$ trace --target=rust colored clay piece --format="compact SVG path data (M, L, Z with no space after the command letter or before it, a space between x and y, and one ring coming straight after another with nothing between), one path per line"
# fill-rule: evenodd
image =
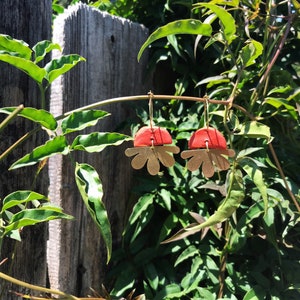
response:
M224 137L217 129L210 127L205 127L207 128L202 128L196 131L192 136L189 141L188 147L191 149L207 148L212 149L227 149L227 146L226 141Z
M164 128L162 128L155 126L151 127L145 126L138 130L138 131L135 136L134 141L134 147L151 146L160 146L166 144L172 144L172 138L168 131Z

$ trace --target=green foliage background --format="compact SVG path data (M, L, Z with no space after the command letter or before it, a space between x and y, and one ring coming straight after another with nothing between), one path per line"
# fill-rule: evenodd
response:
M133 287L145 292L147 299L297 299L299 295L299 245L299 211L295 205L299 200L300 177L299 172L299 59L299 18L295 9L297 3L270 1L210 1L234 18L234 28L228 23L223 23L198 1L115 1L108 11L144 24L155 34L157 28L175 20L193 18L211 24L213 29L212 37L192 35L169 35L172 30L166 30L167 38L157 39L150 45L150 70L165 71L173 86L172 94L206 96L213 99L233 99L233 108L228 111L221 106L209 106L210 125L219 129L226 137L239 156L233 162L236 168L242 170L246 196L236 213L218 229L203 232L169 244L159 244L166 238L194 221L189 212L193 211L204 217L213 214L224 197L222 193L226 182L226 172L221 173L208 180L202 176L201 171L190 173L185 167L185 162L176 157L177 162L173 168L163 170L161 176L152 177L141 171L137 172L135 187L132 192L132 200L135 204L126 229L122 248L114 253L113 260L116 264L110 275L114 282L114 293L119 296L126 290ZM155 103L155 123L169 130L182 150L187 147L186 142L193 132L205 125L203 104L173 101L167 104L159 102ZM148 122L148 113L146 108L137 110L141 120L139 126ZM252 120L263 125L251 133L244 128ZM235 31L226 39L225 31L230 28ZM268 127L272 142L266 140ZM282 170L276 164L276 158Z

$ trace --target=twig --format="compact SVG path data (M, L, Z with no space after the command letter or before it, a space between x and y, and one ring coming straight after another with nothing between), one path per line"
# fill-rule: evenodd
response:
M1 272L0 273L0 278L1 278L14 284L27 288L31 290L35 290L40 292L62 296L67 300L78 300L81 298L78 298L72 295L67 294L63 292L56 290L50 289L43 287L30 284L20 280L14 278Z
M284 183L286 189L290 197L293 201L298 211L299 213L300 211L300 206L292 191L291 190L285 177L285 175L282 168L280 163L278 159L275 151L273 147L272 143L269 143L268 145L275 162L275 164L278 169L280 175Z
M17 107L16 108L12 113L3 120L3 122L1 122L0 127L0 131L2 131L8 124L10 122L16 117L18 113L24 109L24 106L22 104Z

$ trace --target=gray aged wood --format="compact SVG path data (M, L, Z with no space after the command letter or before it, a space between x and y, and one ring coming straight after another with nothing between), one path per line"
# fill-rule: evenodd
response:
M0 266L0 271L7 273L21 280L24 280L33 284L46 285L46 250L47 230L46 226L42 225L29 228L25 228L22 233L22 242L15 242L9 239L5 240L0 260L8 258L6 262ZM18 0L14 1L8 0L1 0L0 17L0 33L9 35L15 38L23 40L28 43L31 47L39 41L47 39L51 39L51 17L52 13L51 4L52 0L30 0L32 1ZM43 143L44 135L38 135L33 137L9 156L6 160L0 163L0 198L2 198L11 192L20 189L32 189L42 193L46 194L48 188L47 169L43 170L41 175L34 186L33 181L37 167L24 168L13 171L7 170L11 163L25 154L32 150L33 147ZM0 62L0 107L11 106L16 106L22 103L26 106L39 107L39 89L33 80L20 71L5 63ZM27 120L19 118L12 122L0 136L0 151L3 151L12 144L26 132L32 129L33 124ZM18 286L12 286L8 284L5 291L0 298L7 300L20 298L9 292L9 288L14 291L26 292ZM1 288L5 283L0 281ZM0 121L5 117L2 114ZM14 252L14 259L11 257Z
M64 54L77 53L85 57L87 61L75 67L72 71L56 81L52 87L51 98L51 111L56 115L97 101L114 97L142 94L147 93L148 89L143 82L145 62L137 63L137 54L140 47L147 37L148 32L146 28L121 18L117 18L105 13L82 4L78 4L69 8L66 12L55 20L53 37L54 41L62 45ZM76 187L74 177L74 168L68 157L55 157L49 163L50 177L50 200L63 207L66 212L75 216L75 221L52 221L49 226L48 260L50 286L81 297L91 293L89 288L99 289L107 271L106 260L106 252L100 234L84 206ZM72 155L75 161L87 162L96 168L100 175L103 184L104 194L104 199L112 226L115 251L120 241L124 223L125 210L131 183L131 172L130 161L124 154L124 150L129 144L119 147L111 147L100 153L87 155L82 153ZM127 102L99 108L108 111L112 114L91 131L118 131L122 122L127 121L132 116L131 103Z

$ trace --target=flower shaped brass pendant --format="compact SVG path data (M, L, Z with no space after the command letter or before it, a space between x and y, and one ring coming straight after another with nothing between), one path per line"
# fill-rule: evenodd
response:
M202 166L202 171L204 176L208 178L212 177L214 175L215 169L222 170L226 170L230 168L230 164L226 156L231 157L235 156L235 151L231 149L195 149L191 150L182 151L181 156L184 159L190 159L187 163L187 167L189 171L194 171L198 169Z
M166 167L170 167L174 165L175 161L174 157L171 153L175 154L180 152L180 149L176 146L167 146L163 145L163 146L150 146L141 147L129 148L125 150L125 154L129 157L134 156L131 162L132 167L135 169L142 169L147 162L147 168L148 172L152 175L157 175L160 170L160 162Z
M194 171L202 166L202 171L204 176L208 178L214 176L215 169L222 170L226 170L230 168L230 164L227 157L232 157L235 155L235 151L231 149L227 149L226 141L223 135L219 131L214 128L210 127L206 127L198 130L193 134L189 141L189 145L188 146L190 150L183 151L180 156L184 159L190 159L187 163L187 167L190 171Z

